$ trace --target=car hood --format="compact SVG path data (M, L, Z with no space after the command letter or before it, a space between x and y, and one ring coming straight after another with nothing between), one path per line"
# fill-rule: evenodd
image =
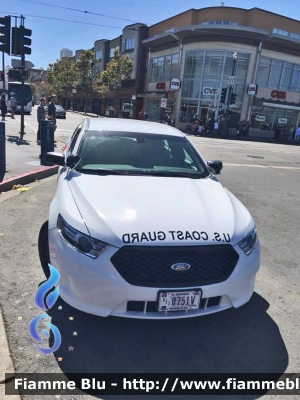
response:
M69 186L84 222L91 236L102 241L121 248L124 244L141 245L171 245L224 244L229 243L234 245L248 234L254 223L248 211L230 192L226 190L216 178L196 179L143 176L100 176L72 173L67 178Z

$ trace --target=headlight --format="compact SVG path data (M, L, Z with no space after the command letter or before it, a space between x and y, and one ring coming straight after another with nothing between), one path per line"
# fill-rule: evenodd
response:
M257 231L255 227L254 228L244 239L242 239L238 244L239 246L243 251L246 255L249 255L254 249L257 243L258 239L257 235Z
M89 257L94 259L96 258L109 247L109 245L96 239L94 239L89 236L82 233L78 231L72 227L64 220L60 214L59 214L57 222L57 227L60 234L68 243L78 251L83 254Z

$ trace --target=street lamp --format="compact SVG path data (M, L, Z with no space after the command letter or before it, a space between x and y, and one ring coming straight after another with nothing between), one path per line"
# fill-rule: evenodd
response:
M233 91L233 87L235 79L235 74L236 64L238 57L237 51L236 53L235 51L232 57L233 57L233 64L231 77L232 79L227 95L226 114L226 134L227 136L229 132L228 130L228 126L229 108Z

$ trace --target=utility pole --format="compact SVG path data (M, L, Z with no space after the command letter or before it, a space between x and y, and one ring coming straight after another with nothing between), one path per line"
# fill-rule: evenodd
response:
M20 141L23 141L24 131L24 84L25 64L25 56L23 52L22 51L21 58L21 120L20 137ZM25 17L21 16L21 27L24 27L24 18ZM23 35L20 35L20 40L23 41ZM21 48L23 47L21 44Z
M229 119L228 121L229 113L229 107L231 103L231 100L233 91L233 87L234 83L231 83L227 91L226 96L226 120L225 118L226 126L226 134L228 137L229 131ZM236 52L233 54L233 62L232 75L232 79L235 79L235 69L238 56Z
M3 92L6 93L6 88L5 73L5 65L4 50L2 53L2 60L3 76L4 77L3 84Z

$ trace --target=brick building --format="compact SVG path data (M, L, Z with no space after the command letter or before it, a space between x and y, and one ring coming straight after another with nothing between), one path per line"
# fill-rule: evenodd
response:
M232 90L236 95L236 101L230 108L230 123L232 127L237 125L240 120L251 120L253 129L259 134L272 135L276 126L296 126L299 122L300 100L300 21L278 15L258 8L246 9L223 6L189 10L149 27L149 37L142 42L148 51L147 64L147 74L144 92L138 95L144 100L144 106L152 120L160 120L161 116L160 100L166 95L164 90L169 90L167 111L175 117L178 127L183 128L195 118L207 119L211 115L223 113L227 106L221 102L221 90L228 87L228 77L235 76L235 82ZM172 77L180 81L180 87L176 86L170 91L170 84ZM248 92L249 84L255 84L254 91Z

